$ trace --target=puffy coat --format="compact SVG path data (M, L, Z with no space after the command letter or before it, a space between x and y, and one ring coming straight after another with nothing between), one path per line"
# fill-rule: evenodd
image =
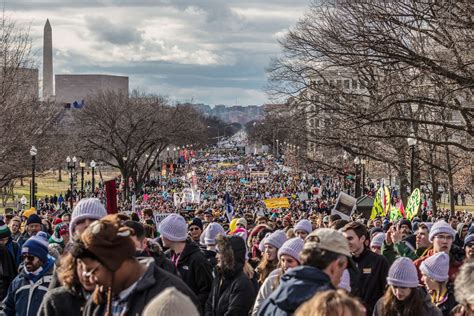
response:
M43 298L48 290L48 287L51 280L54 267L54 259L48 256L48 261L43 265L42 270L37 276L33 275L22 270L21 272L11 283L6 297L2 303L1 309L3 313L9 316L17 315L18 316L36 316L42 302Z
M298 307L308 300L312 298L317 292L334 289L334 288L328 275L315 267L307 266L298 266L288 271L281 277L279 286L263 303L257 315L264 316L292 315Z
M237 316L244 315L248 315L253 305L256 294L252 282L243 271L243 267L245 263L245 257L246 249L244 240L236 235L229 238L225 237L223 242L228 246L219 246L221 258L224 262L223 266L227 269L218 269L218 275L214 280L211 292L207 301L205 313L206 316L219 316L224 315L229 316L233 315Z

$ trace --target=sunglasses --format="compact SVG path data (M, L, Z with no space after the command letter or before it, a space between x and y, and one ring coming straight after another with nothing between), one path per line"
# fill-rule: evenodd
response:
M23 262L24 261L34 261L35 257L36 256L26 254L21 256Z
M192 227L188 229L190 230L188 231L196 231L201 229L197 227Z

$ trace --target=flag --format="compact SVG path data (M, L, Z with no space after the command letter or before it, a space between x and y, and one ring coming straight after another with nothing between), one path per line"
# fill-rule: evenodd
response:
M107 181L103 184L105 185L106 205L107 213L109 214L113 214L118 213L117 202L117 193L115 180L109 180L111 181Z
M381 200L382 192L384 190L383 187L380 187L375 196L372 211L370 218L372 220L377 216L384 216L384 208L383 208Z
M409 220L411 220L417 215L421 202L421 193L420 191L417 187L413 192L409 198L408 203L407 201L406 215Z
M400 219L404 218L399 208L392 206L390 212L390 221L396 221Z
M226 214L229 221L229 222L232 221L234 214L234 208L232 202L232 200L228 192L226 192L225 195L224 199L226 207Z
M399 208L401 215L402 213L403 218L404 218L408 217L406 215L405 209L403 203L404 202L400 199L396 206L397 206L398 210Z

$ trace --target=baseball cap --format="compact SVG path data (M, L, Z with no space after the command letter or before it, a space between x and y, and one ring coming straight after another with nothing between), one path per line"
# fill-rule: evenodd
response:
M352 256L349 249L349 245L347 240L342 233L333 229L327 228L319 228L314 231L306 237L304 248L315 247L326 250L346 256L350 258Z

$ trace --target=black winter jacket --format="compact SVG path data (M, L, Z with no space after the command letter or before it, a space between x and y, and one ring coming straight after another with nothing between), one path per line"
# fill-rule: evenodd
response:
M185 284L189 286L198 297L201 304L201 309L204 310L207 299L211 290L213 279L211 266L201 249L192 241L188 240L182 253L180 254L177 266L178 272ZM169 249L166 253L168 257L171 257L172 253Z
M352 292L352 294L360 297L367 309L367 315L371 315L378 300L384 295L386 284L386 279L388 274L389 266L387 259L383 256L375 253L367 249L365 249L359 257L352 257L356 267L348 267L351 279L351 285L355 282L358 286L358 293Z
M77 316L81 316L86 302L85 294L84 296L83 293L74 293L65 287L61 286L48 291L44 297L42 303L38 312L38 316L54 316L58 315Z
M218 275L214 280L212 286L212 290L207 301L205 313L206 316L233 316L248 315L255 301L256 293L253 285L251 281L243 271L245 260L245 255L246 249L244 240L240 237L235 236L228 238L231 249L221 250L221 256L226 256L226 252L233 252L227 262L232 261L233 270L218 271ZM226 261L221 257L221 260Z
M146 306L154 297L158 295L164 290L169 287L174 287L179 291L190 298L199 310L199 302L196 296L182 280L158 267L154 263L153 258L144 258L139 261L147 267L145 274L140 279L133 291L127 299L126 316L140 316ZM83 316L100 316L104 315L106 308L106 304L100 305L93 304L92 298L89 298L84 310Z

